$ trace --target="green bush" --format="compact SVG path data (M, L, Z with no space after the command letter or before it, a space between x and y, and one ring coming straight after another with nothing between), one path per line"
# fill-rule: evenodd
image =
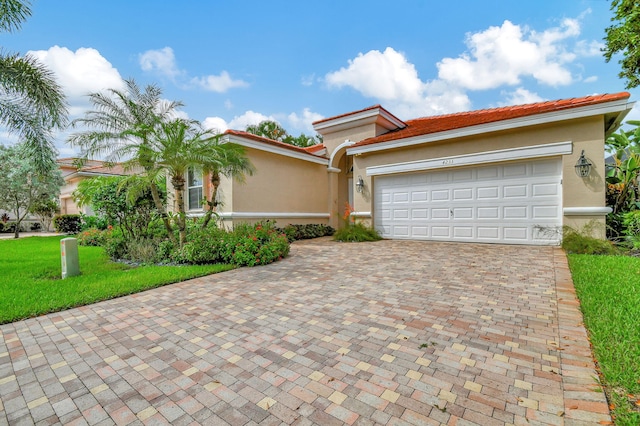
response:
M42 227L41 223L37 222L34 222L30 224L30 230L33 231L39 231L43 228Z
M102 246L105 240L103 231L95 228L92 228L81 231L76 237L79 245L84 246Z
M382 239L382 237L376 229L365 225L361 223L351 223L346 226L336 231L333 237L333 240L345 242L354 242L377 241Z
M298 240L309 239L333 235L335 233L335 229L330 226L322 224L311 224L297 225L291 224L282 229L275 228L280 232L285 234L290 242Z
M625 239L633 249L640 249L640 210L634 210L622 214L623 235L625 235Z
M610 255L617 254L618 251L614 245L609 241L592 237L584 233L582 233L571 228L565 227L564 230L562 242L562 247L567 253L576 254Z
M183 263L198 264L217 263L222 261L220 249L220 245L223 237L227 232L218 228L211 228L203 229L197 228L191 230L188 235L188 242L173 255L173 260Z
M231 263L240 266L251 266L268 264L285 257L288 255L290 248L289 242L285 234L280 232L274 227L272 222L267 221L257 223L253 225L245 224L241 224L235 227L233 231L229 232L224 235L220 244L220 252L222 260L227 263Z
M1 231L0 232L7 233L14 233L16 228L16 222L10 221L9 222L3 223L2 224L3 226ZM24 230L23 226L21 224L20 228L20 232L23 232Z
M62 215L56 216L53 220L54 227L57 232L69 234L76 234L81 231L82 219L81 215L77 214L68 214L66 215Z
M82 231L89 229L106 230L109 224L107 218L103 216L87 215L82 215Z
M127 248L127 241L122 233L119 228L115 228L103 232L104 243L103 241L102 246L104 248L105 252L112 260L129 259Z

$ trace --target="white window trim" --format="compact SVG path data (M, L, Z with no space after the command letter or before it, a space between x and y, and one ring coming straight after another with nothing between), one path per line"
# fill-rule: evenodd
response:
M195 208L191 208L190 203L190 196L189 191L193 188L201 188L203 197L204 197L204 173L195 169L192 169L187 171L186 182L186 210L191 212L200 211L204 208L204 203L202 203L202 198L200 201L200 206ZM193 170L193 174L199 173L200 175L201 185L197 186L189 186L189 174L191 170Z
M437 158L426 160L398 163L366 167L366 176L375 176L428 170L481 164L506 161L572 154L572 141L563 142L500 150L490 151L479 153Z

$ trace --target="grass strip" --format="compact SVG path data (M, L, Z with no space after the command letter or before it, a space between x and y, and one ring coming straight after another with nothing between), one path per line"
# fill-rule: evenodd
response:
M640 258L625 256L601 256L573 254L568 256L572 275L584 318L585 325L589 333L595 357L601 371L609 400L613 407L612 414L615 418L616 425L640 425Z
M133 267L123 264L111 262L104 254L101 247L78 247L81 276L61 279L60 237L28 237L28 238L0 240L0 286L0 324L92 303L134 293L172 283L233 269L232 265L221 264L177 266L147 266Z

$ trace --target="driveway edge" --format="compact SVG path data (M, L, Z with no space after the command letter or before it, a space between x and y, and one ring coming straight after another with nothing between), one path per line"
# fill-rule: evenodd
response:
M558 307L558 322L561 369L565 409L564 413L565 425L613 424L605 394L601 384L591 349L589 338L583 321L583 317L568 264L567 256L561 248L555 248L554 253L554 260Z

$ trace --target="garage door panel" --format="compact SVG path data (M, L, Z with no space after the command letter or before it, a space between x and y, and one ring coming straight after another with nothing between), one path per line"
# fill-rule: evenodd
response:
M479 240L496 240L496 241L500 239L500 226L479 226L477 229L477 235Z
M451 234L451 228L448 226L433 226L431 229L431 233L432 237L437 238L450 238Z
M503 198L523 198L527 197L528 191L527 185L524 185L505 185L503 188Z
M435 202L442 201L448 201L450 198L450 194L448 189L445 189L441 190L432 190L431 193L431 200Z
M477 196L478 200L493 200L497 199L500 193L497 186L487 186L485 187L477 188Z
M548 205L546 206L533 206L533 211L532 215L534 219L545 219L554 218L558 216L559 210L558 206L552 205Z
M513 240L522 241L528 241L528 227L512 227L506 226L508 227L504 227L504 239L507 241L515 241Z
M454 189L453 192L453 199L454 201L461 200L472 200L473 198L473 188L464 188L462 189Z
M419 191L412 191L411 194L411 201L413 202L428 201L428 193L427 191L423 191L417 190Z
M431 211L431 217L434 219L446 219L448 220L450 216L450 209L448 208L432 208Z
M554 183L548 183L546 184L532 184L532 196L535 197L553 196L557 196L559 191L558 185Z
M453 237L458 239L462 238L463 239L472 239L473 237L473 229L475 229L471 226L454 226L453 231Z
M528 206L505 206L503 209L503 217L505 220L516 219L526 219L528 215Z
M533 229L555 229L561 227L561 161L556 158L517 163L508 163L458 169L445 169L421 173L375 177L374 225L383 232L384 237L395 238L435 239L439 240L500 242L520 244L543 244L558 243L559 235L547 231L544 236Z
M503 165L503 177L507 178L511 178L515 177L522 176L522 177L527 176L527 163L519 163L517 164Z
M498 219L499 217L499 208L497 207L478 207L477 210L477 218L480 219Z
M415 208L411 210L411 215L412 219L427 219L428 217L428 212L429 210L425 208L424 209L420 208Z

